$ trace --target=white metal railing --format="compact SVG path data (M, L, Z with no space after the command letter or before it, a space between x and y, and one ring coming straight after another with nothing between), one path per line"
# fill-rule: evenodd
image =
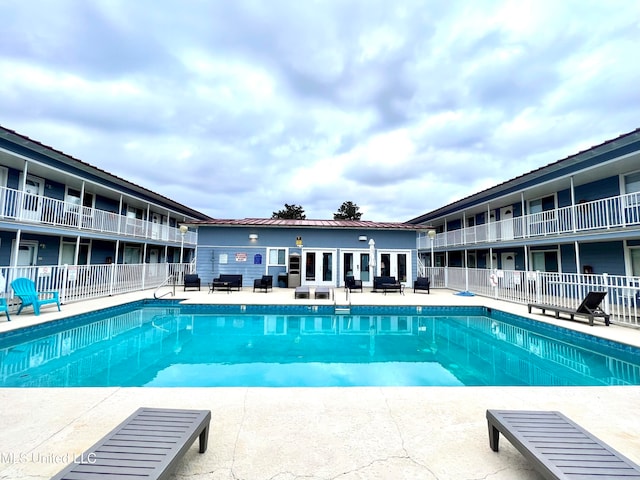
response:
M429 276L432 288L446 288L462 291L469 291L479 295L522 304L535 303L544 303L567 308L576 309L589 291L607 291L603 304L603 308L617 324L640 327L640 277L628 276L541 272L534 272L447 267L427 267L419 265L419 276Z
M0 186L0 218L13 220L21 222L30 222L87 231L116 234L131 237L181 243L192 246L197 244L197 232L187 231L183 236L179 229L167 225L129 217L113 212L82 206L76 204L12 189Z
M0 267L0 295L4 295L10 305L19 303L19 299L14 299L13 291L10 284L16 277L27 277L34 281L38 291L48 291L55 290L59 292L61 303L68 303L155 288L161 285L171 276L181 283L185 273L195 273L195 262L190 263L126 264L72 265L11 267Z
M607 198L518 217L450 231L437 234L433 241L434 248L477 244L545 236L569 234L581 232L640 226L640 193L636 192L619 196ZM431 241L424 232L418 235L418 249L431 249Z

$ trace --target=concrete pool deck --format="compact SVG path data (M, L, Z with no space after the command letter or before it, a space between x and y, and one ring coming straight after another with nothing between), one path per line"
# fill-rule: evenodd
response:
M640 387L385 387L305 388L94 388L0 389L0 426L0 479L45 479L51 477L140 406L210 409L213 415L207 453L199 455L195 444L179 464L174 479L244 479L249 480L338 479L531 480L543 478L532 470L532 466L503 438L499 454L489 449L485 412L487 408L559 410L628 457L640 464ZM640 346L640 330L599 323L590 328L586 321L555 320L552 316L528 315L525 306L479 297L461 297L445 289L415 294L407 289L406 294L352 293L351 303L365 305L483 305L634 345ZM240 292L176 291L176 297L192 303L284 304L333 304L333 300L296 300L292 289L275 289L265 295L246 287ZM30 312L12 316L12 322L0 321L0 332L152 296L152 291L133 294L63 305L61 313L47 306L37 318ZM343 289L334 290L338 301L344 300Z

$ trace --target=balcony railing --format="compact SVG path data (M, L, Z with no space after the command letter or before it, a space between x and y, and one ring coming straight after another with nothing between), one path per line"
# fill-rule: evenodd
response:
M419 275L429 277L431 281L431 288L447 288L462 291L468 291L478 295L520 304L541 303L575 310L590 291L603 291L607 292L602 308L611 315L614 323L627 326L640 327L640 277L602 274L585 274L482 269L477 268L443 267L427 267L419 264Z
M580 232L599 231L619 228L636 227L640 226L640 192L607 198L509 219L446 232L437 234L434 240L433 248L480 244L557 235L565 235ZM418 237L418 249L427 249L431 248L431 241L425 234Z
M38 291L58 291L62 304L157 288L165 284L170 276L173 282L181 285L185 274L195 272L195 262L188 263L165 263L119 264L70 265L33 266L0 267L0 285L5 289L0 291L0 297L5 297L12 308L17 308L19 301L15 296L10 284L15 278L24 277L33 280Z
M108 211L82 206L72 203L2 187L0 191L0 218L13 220L24 223L42 224L78 230L113 234L144 239L181 243L184 239L185 245L193 246L197 244L197 232L185 232L183 240L180 229L166 225L129 217Z

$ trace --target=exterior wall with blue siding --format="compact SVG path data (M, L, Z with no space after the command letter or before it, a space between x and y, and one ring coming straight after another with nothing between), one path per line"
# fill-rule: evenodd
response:
M323 249L335 251L338 271L340 271L341 250L359 250L364 252L369 250L369 239L374 239L376 250L409 250L408 266L411 270L411 278L407 280L411 285L417 271L416 231L411 231L319 228L271 227L267 228L223 226L210 227L202 224L198 229L197 271L204 282L208 282L222 274L242 274L244 286L253 286L253 279L258 278L264 274L274 275L274 285L277 285L277 275L286 271L286 267L276 266L268 267L268 248L287 249L287 257L295 252L301 254L304 249ZM303 249L296 246L296 240L300 236L302 240ZM251 233L257 234L259 239L252 241L248 238ZM226 255L227 263L220 264L220 255ZM335 272L336 285L342 284L337 271ZM366 235L367 241L357 240L362 235ZM256 263L256 254L260 255L261 263Z
M594 267L594 273L598 274L607 273L613 275L625 275L624 254L624 245L622 241L612 241L608 242L586 243L580 245L580 256L581 264L586 265L590 265Z

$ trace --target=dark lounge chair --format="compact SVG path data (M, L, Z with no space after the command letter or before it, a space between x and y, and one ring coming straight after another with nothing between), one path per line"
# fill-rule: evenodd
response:
M630 460L559 412L553 411L533 411L487 410L486 415L488 425L490 448L497 453L500 433L512 443L514 447L530 461L535 469L546 479L636 479L640 479L640 467Z
M200 292L201 286L201 281L198 275L196 274L185 274L184 277L184 290L185 292L187 288L197 288Z
M345 289L347 289L351 292L355 290L359 290L361 293L363 290L362 280L358 280L353 276L346 276L345 279Z
M430 291L430 279L427 277L417 277L414 283L414 293L419 290L425 290L429 295Z
M70 465L51 479L54 480L79 479L100 479L109 480L142 478L150 480L168 479L180 460L198 437L199 441L199 452L204 453L207 449L209 426L212 413L208 410L196 410L140 408L124 421L79 457Z
M22 302L17 312L18 316L25 306L32 306L36 316L40 314L40 306L55 303L60 311L59 291L37 291L35 283L30 279L25 277L21 277L11 281L11 286L16 296L19 297Z
M589 292L577 309L573 309L545 304L540 304L532 303L528 304L528 312L532 313L532 308L536 308L541 310L543 315L548 311L555 312L555 318L559 319L561 313L568 315L572 321L576 315L588 318L590 326L594 326L594 318L603 318L606 326L610 326L610 315L604 312L600 306L607 292L598 291L596 292Z
M272 290L273 276L269 275L264 275L258 279L254 279L253 290L255 293L256 289L264 290L266 294L270 288Z

